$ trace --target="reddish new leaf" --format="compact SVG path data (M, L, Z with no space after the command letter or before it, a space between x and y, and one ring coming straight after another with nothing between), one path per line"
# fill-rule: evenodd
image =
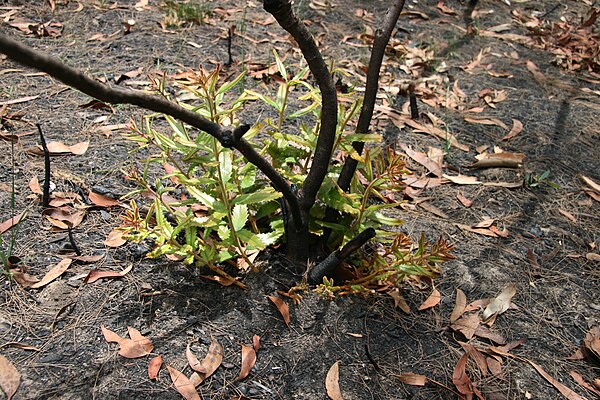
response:
M193 383L182 373L176 369L170 366L166 366L168 371L175 388L186 400L201 400L201 399L197 392Z
M153 358L152 359L149 363L148 369L148 373L149 379L153 380L157 379L159 371L160 371L163 361L162 355L160 355Z
M288 305L281 299L277 297L273 296L267 296L267 297L277 308L282 316L284 320L284 321L289 328L290 325L290 313Z
M256 354L255 350L251 347L242 344L242 355L241 368L240 373L237 379L239 381L243 380L247 377L254 366L256 361Z

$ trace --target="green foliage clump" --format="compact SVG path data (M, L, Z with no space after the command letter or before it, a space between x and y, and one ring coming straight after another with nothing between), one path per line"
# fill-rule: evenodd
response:
M144 216L134 200L125 218L124 229L131 240L154 239L155 245L148 257L170 255L186 263L207 266L224 275L217 265L226 261L241 268L255 268L252 262L258 252L277 244L284 235L286 206L281 196L257 170L241 156L222 146L217 139L203 132L192 132L183 124L168 116L151 115L145 118L142 124L133 126L129 139L138 143L140 149L158 150L146 158L143 171L132 170L128 176L140 184L140 191L151 197L152 203ZM422 239L418 246L413 246L405 235L395 232L393 227L402 224L401 220L384 215L381 211L401 204L391 199L404 188L400 180L404 167L401 157L392 150L379 145L373 146L360 155L352 148L352 142L359 141L373 143L381 142L381 136L375 133L353 134L352 124L361 106L360 96L353 92L340 95L335 147L328 174L318 194L318 200L311 210L309 225L310 233L317 237L328 234L330 248L337 248L368 227L377 231L376 244L347 268L353 271L349 285L334 288L332 281L325 280L320 290L331 292L335 290L356 293L377 286L393 284L408 275L434 276L437 272L437 264L449 258L449 246L443 242L428 247ZM244 136L293 186L301 187L311 165L318 137L321 106L320 91L309 82L307 67L292 76L275 52L279 75L277 92L272 97L255 91L239 89L245 78L244 73L229 82L219 83L219 68L182 74L177 82L188 94L184 97L192 101L180 104L216 123L232 127L239 124L236 114L251 102L266 105L268 117L256 122ZM334 158L342 153L359 161L359 166L348 192L341 190L336 182L343 164ZM169 133L159 132L154 121L163 117L169 125ZM335 223L325 221L327 207L341 214ZM290 100L293 95L305 106L293 111ZM156 81L157 87L164 95L164 81ZM155 178L157 168L163 171Z

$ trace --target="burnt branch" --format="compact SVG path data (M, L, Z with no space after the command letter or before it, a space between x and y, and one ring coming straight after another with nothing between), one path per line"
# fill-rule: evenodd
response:
M282 193L288 204L295 223L300 226L304 224L298 198L288 183L267 160L260 155L242 136L247 130L245 126L239 128L231 132L219 125L175 103L154 95L120 88L113 88L94 80L80 72L47 55L38 52L10 38L4 34L0 34L0 51L8 56L12 60L21 64L46 73L69 86L103 102L114 104L131 104L152 111L169 115L205 132L216 138L223 146L237 149L248 161L254 165L269 178L274 188Z
M375 105L376 97L379 85L379 76L385 50L397 21L404 6L405 0L396 0L394 4L389 8L385 16L382 24L382 28L376 30L374 41L368 68L364 99L356 129L356 133L368 133ZM342 190L347 191L357 168L358 161L351 157L347 157L338 180L338 184ZM354 142L352 145L360 156L364 148L364 142Z
M312 161L312 165L301 190L301 206L304 213L308 212L314 203L319 189L329 169L335 137L337 122L337 93L329 70L312 36L304 24L294 14L289 0L264 0L263 5L265 10L274 16L281 27L291 34L298 45L320 89L322 98L321 125L314 156Z
M340 250L334 252L310 270L308 274L308 282L313 284L320 283L323 279L323 277L327 276L331 277L331 275L340 264L345 259L365 244L369 240L377 235L373 228L367 228L352 239Z

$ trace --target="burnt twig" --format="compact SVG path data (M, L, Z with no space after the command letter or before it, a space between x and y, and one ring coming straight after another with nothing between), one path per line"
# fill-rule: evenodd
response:
M374 237L376 233L373 228L367 228L352 239L340 250L333 252L325 259L311 269L308 274L308 282L315 284L321 282L325 276L330 276L341 263L345 259L365 244L369 240Z
M49 152L42 129L40 123L36 124L39 132L41 145L43 150L44 160L44 181L42 191L42 208L49 208L50 177L51 171L50 156Z

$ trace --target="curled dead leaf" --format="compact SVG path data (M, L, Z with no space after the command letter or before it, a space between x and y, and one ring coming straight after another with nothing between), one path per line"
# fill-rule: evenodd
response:
M339 382L339 366L340 362L336 361L330 368L326 376L325 384L328 397L332 400L344 400L340 389Z
M516 284L512 283L504 288L501 293L496 296L485 309L482 315L482 320L490 326L494 323L497 316L505 312L509 308L512 299L516 293Z
M242 381L247 377L254 366L256 361L256 354L255 350L251 347L243 345L241 350L242 354L241 367L240 373L237 379L238 381Z
M44 215L51 224L59 228L63 229L74 228L81 224L85 216L85 212L69 207L61 207L59 208L51 208L44 210L42 214Z
M267 296L268 299L275 305L282 316L284 320L284 321L289 328L290 325L290 314L289 307L281 298L274 296Z

